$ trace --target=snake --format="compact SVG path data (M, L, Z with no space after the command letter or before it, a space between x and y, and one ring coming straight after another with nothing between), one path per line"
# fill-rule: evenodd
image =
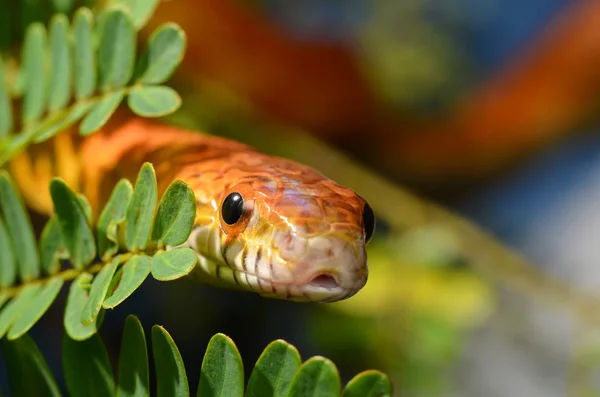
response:
M57 175L63 177L69 186L87 197L95 214L107 201L114 185L121 177L133 181L143 163L148 162L155 168L160 194L175 180L184 181L195 194L196 214L191 234L183 245L192 248L198 256L197 264L189 275L190 279L219 287L255 292L265 297L302 302L337 302L352 297L365 286L368 278L366 247L375 231L375 215L366 200L356 192L331 180L313 168L291 160L264 154L246 144L216 136L137 118L122 123L109 125L93 135L83 138L69 132L58 135L52 144L54 148L50 154L47 143L22 154L12 161L11 168L28 204L42 213L52 213L51 199L38 188L44 180Z

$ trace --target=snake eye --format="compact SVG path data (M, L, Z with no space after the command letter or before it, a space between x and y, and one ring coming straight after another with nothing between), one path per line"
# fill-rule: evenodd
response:
M363 226L365 233L365 244L369 242L373 235L376 227L376 222L374 214L372 209L369 204L365 204L363 211Z
M242 196L238 192L233 192L227 196L223 202L222 207L222 217L223 221L229 225L233 225L241 218L244 212L244 201Z

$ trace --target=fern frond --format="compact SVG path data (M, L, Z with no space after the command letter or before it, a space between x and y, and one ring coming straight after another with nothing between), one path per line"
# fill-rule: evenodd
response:
M73 340L89 339L101 326L104 310L116 307L134 292L151 273L156 280L165 281L178 279L191 272L197 261L196 253L187 247L177 247L186 241L192 230L196 211L194 194L186 184L180 181L172 182L158 203L155 170L148 162L142 166L134 186L126 179L117 183L109 200L101 212L97 225L92 228L90 207L85 197L75 194L60 178L51 181L50 190L54 206L54 214L47 222L37 243L30 220L19 195L7 172L0 173L0 337L6 335L8 339L16 339L28 331L39 320L52 304L65 282L75 280L71 285L64 317L65 330Z
M340 376L334 363L322 356L314 356L303 362L297 349L292 345L282 340L271 342L264 350L252 370L248 383L244 384L243 362L235 343L227 335L215 334L209 343L203 358L196 395L202 397L230 396L231 397L388 397L392 395L392 386L388 377L379 371L369 370L359 373L342 389ZM156 387L150 385L149 356L146 338L140 320L130 315L126 320L123 332L116 379L105 347L98 334L85 341L75 341L65 334L63 340L63 369L69 396L75 397L92 395L107 396L189 396L191 390L183 360L176 344L169 333L162 327L155 325L151 332L152 353L156 378ZM17 340L4 342L7 365L11 380L11 392L16 396L56 396L60 395L53 376L34 342L27 334ZM23 378L31 381L22 382Z
M59 13L70 17L78 7L85 7L90 9L97 15L101 14L106 8L117 5L125 7L130 11L137 31L146 25L161 0L34 0L20 1L10 0L0 0L0 52L10 52L16 44L21 42L28 27L33 23L38 22L47 24L53 15Z
M96 15L89 8L78 8L71 21L63 14L55 14L50 20L48 29L39 21L28 26L25 33L19 66L11 59L0 59L0 166L4 165L33 142L42 142L80 121L79 130L82 135L88 135L102 128L126 97L129 108L142 117L158 117L172 113L180 107L181 99L174 90L164 85L181 61L185 50L186 40L183 31L174 23L163 24L151 35L143 51L136 58L137 32L155 8L157 1L140 2L112 1Z

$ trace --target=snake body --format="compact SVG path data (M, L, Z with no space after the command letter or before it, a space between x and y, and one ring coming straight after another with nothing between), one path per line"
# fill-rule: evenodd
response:
M256 292L264 296L299 301L337 301L351 297L365 285L368 274L365 246L374 230L374 215L366 201L354 191L336 183L310 167L286 159L265 155L246 145L234 141L135 119L118 127L108 128L78 142L72 148L70 141L55 144L55 156L70 157L77 159L68 168L63 165L62 173L69 172L72 187L87 195L95 212L103 206L117 180L124 177L134 181L142 162L151 162L156 169L160 193L174 180L181 180L187 183L195 193L197 209L193 231L185 244L196 251L199 261L190 277L206 283L228 288L237 288ZM39 187L39 166L35 166L36 156L26 152L11 164L18 182L33 207L45 212L51 212L50 200L29 184L34 180ZM61 170L53 169L48 175L60 174Z

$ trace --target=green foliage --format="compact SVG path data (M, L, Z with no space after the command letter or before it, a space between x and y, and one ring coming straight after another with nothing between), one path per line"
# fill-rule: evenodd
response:
M150 394L148 358L143 330L136 318L127 319L120 356L117 383L105 347L97 333L103 321L105 310L116 307L135 291L151 273L156 280L166 281L181 278L191 271L197 260L196 252L187 247L174 247L189 238L195 214L195 197L188 185L179 181L173 182L164 193L156 210L157 182L153 166L144 163L134 186L124 180L117 183L96 227L92 229L89 205L84 197L75 195L61 179L53 179L50 188L56 214L47 221L37 249L30 222L22 206L21 199L8 173L0 174L0 210L3 215L11 210L9 228L0 223L0 245L11 248L2 255L1 274L16 274L21 265L14 257L26 247L33 247L29 271L29 277L17 281L14 277L1 278L6 285L0 288L0 337L5 336L5 353L10 373L23 379L38 379L36 384L11 383L11 391L16 395L58 395L55 382L37 348L27 333L50 307L66 281L72 279L64 315L63 366L68 391L71 396L117 395L122 396L146 396ZM297 349L283 341L275 341L268 346L258 360L245 387L242 359L233 341L224 335L218 334L211 339L205 354L197 390L198 395L223 397L282 396L297 397L320 396L342 396L340 377L334 364L323 357L313 357L302 363ZM174 341L165 329L155 325L151 339L157 380L156 389L157 396L189 396L190 388L184 363ZM368 371L356 376L344 390L344 396L391 396L391 387L388 377L376 371ZM58 258L68 261L67 269L61 268Z
M246 387L241 357L233 341L221 333L213 336L205 353L197 389L190 388L184 363L175 342L163 327L152 327L151 339L156 385L152 391L146 336L138 319L132 316L126 320L116 379L107 351L98 333L107 310L115 308L131 295L150 274L159 281L175 280L189 274L198 261L193 249L178 246L187 240L192 230L196 210L194 193L184 182L174 180L158 203L157 177L151 164L143 164L135 184L123 179L118 182L94 225L88 199L72 191L62 179L54 179L49 186L55 213L45 224L38 242L22 199L7 171L0 171L0 333L10 381L10 394L17 396L60 396L61 392L45 360L28 333L52 305L64 285L71 281L63 321L62 363L68 396L149 396L151 391L159 396L189 396L192 389L202 396L341 396L341 380L332 362L316 356L303 363L296 349L282 340L271 343L259 358ZM45 141L76 123L81 135L88 135L103 127L125 99L130 109L139 116L160 117L174 112L182 105L178 93L164 85L182 60L186 45L185 33L176 25L169 22L153 32L137 58L138 33L156 9L159 0L106 0L97 5L95 0L50 0L42 7L39 0L10 3L0 0L0 168L31 144ZM388 377L376 371L369 371L358 375L346 388L344 396L390 396L391 388ZM8 12L15 10L20 18L12 19ZM75 10L76 3L87 6Z
M104 311L101 310L92 323L84 324L82 320L82 314L89 301L89 286L93 279L93 275L89 273L81 273L71 284L64 315L63 324L68 335L75 340L85 340L94 335L101 326L104 316Z
M128 98L128 104L131 109L140 116L151 117L157 117L166 115L172 113L181 106L181 100L176 91L169 87L163 86L150 86L140 85L133 88L130 92Z
M136 72L139 82L146 84L162 84L166 82L182 59L186 44L177 25L170 23L166 23L162 28L158 29L150 36L147 48L140 59Z
M294 376L301 364L301 358L299 352L292 345L280 340L271 342L259 358L249 379L245 397L254 397L284 395L289 388ZM282 363L278 365L273 365L273 363Z
M159 251L152 259L151 268L151 272L154 278L161 281L167 281L179 278L189 273L195 265L197 261L197 257L194 251L191 248L183 247L175 250L165 251Z
M329 360L323 357L315 356L303 363L299 368L290 386L288 397L313 396L336 396L340 394L341 385L338 372L334 364Z
M387 376L380 372L373 370L367 370L356 376L349 382L344 391L342 397L375 397L391 395L392 391L392 386Z
M43 272L47 275L51 275L57 273L60 269L60 259L67 256L66 248L64 246L60 225L55 215L46 223L40 238L39 247L41 264Z
M50 191L61 235L74 267L80 269L85 267L91 263L96 254L96 247L90 225L83 207L80 201L77 197L61 179L55 179L51 182Z
M13 119L12 114L11 99L5 82L6 80L6 68L1 58L0 59L0 139L6 137L13 128ZM1 20L0 23L1 26Z
M14 275L18 274L21 280L26 281L39 277L39 261L36 251L36 246L33 228L31 224L22 199L17 193L10 177L6 171L0 171L0 213L5 221L10 234L10 239L14 252L18 252L17 261L17 267L13 269L10 273Z
M183 360L177 347L174 341L164 328L155 325L152 329L152 348L155 361L155 370L157 378L157 396L162 397L184 397L189 395L189 388L187 376Z
M94 279L90 288L88 300L82 312L80 321L85 325L90 325L96 319L100 312L104 300L107 294L112 278L114 275L121 259L120 257L116 257L111 262L111 263L103 267Z
M14 323L9 330L7 336L9 340L17 339L29 330L42 316L48 309L54 301L63 285L64 281L58 277L53 277L41 287L34 298L33 297L24 312L19 315Z
M117 397L130 397L143 396L147 395L150 388L149 377L148 352L146 344L146 340L141 323L135 316L129 316L126 321L122 337L122 345L119 360L118 375L119 383L117 389Z
M21 314L25 312L42 288L41 284L31 284L25 286L16 297L7 303L0 314L0 336L4 336L14 323L19 320Z
M249 382L245 386L242 359L234 342L224 334L216 334L210 341L203 358L196 396L208 397L387 397L392 395L392 387L387 376L378 371L370 370L359 373L348 383L342 393L340 377L334 364L325 358L314 356L302 363L297 348L282 340L274 341L267 346L254 366ZM136 317L130 315L126 321L123 332L116 379L103 341L97 334L84 341L72 340L66 332L63 338L63 367L69 396L110 396L127 397L156 395L161 396L190 396L190 388L185 366L177 346L169 333L162 327L155 325L151 332L151 345L156 377L155 388L150 384L147 342L142 325ZM11 379L27 379L31 381L10 383L11 391L15 396L60 396L55 381L42 355L27 334L18 339L4 342L6 362Z
M198 259L191 248L170 246L188 239L195 214L195 196L185 183L174 181L165 192L155 215L156 199L156 179L153 167L145 163L134 186L124 181L118 182L103 212L104 217L95 230L91 227L89 205L84 197L75 195L60 178L53 180L50 186L56 212L46 225L42 234L39 253L50 259L33 258L35 278L12 282L0 289L0 337L5 336L5 351L10 373L23 379L39 379L36 384L11 383L13 395L58 395L55 382L37 348L27 333L51 306L65 282L72 279L64 316L63 365L68 392L72 396L104 396L117 394L121 396L146 396L150 394L148 358L143 330L137 319L131 317L127 320L120 357L117 383L104 345L97 333L103 321L105 310L116 307L135 291L150 274L157 280L167 281L183 277L191 271ZM324 357L313 357L302 363L297 349L283 341L275 341L268 346L258 360L245 387L242 359L233 341L224 335L218 334L211 339L205 354L197 390L198 396L282 396L297 397L342 395L341 382L335 365ZM190 388L184 363L174 341L165 329L155 325L151 339L157 380L156 389L157 396L189 396ZM20 215L11 217L11 228L3 227L0 244L11 247L7 262L0 265L1 272L15 272L19 264L13 254L32 244L36 253L35 240L29 241L30 222L24 212L19 212L21 200L8 173L0 175L0 208L4 214L9 208ZM391 396L391 387L388 377L376 371L368 371L357 376L344 390L344 396ZM133 231L130 245L135 251L127 251L125 244L119 244L118 235L127 235L127 230ZM55 264L56 257L67 260L70 268L62 269ZM104 245L104 254L93 256L101 240ZM105 250L111 243L122 250ZM42 270L51 277L42 278Z
M99 43L98 57L99 87L102 92L106 92L115 89L123 87L130 81L134 70L136 49L136 35L135 28L131 16L124 12L119 7L105 11L101 16L98 28L100 38Z
M232 340L223 334L217 334L210 340L202 365L197 394L201 396L237 396L242 397L244 386L243 366L240 354Z
M69 395L74 397L81 396L96 396L101 397L115 395L115 385L113 373L106 349L101 339L97 334L86 340L82 341L76 341L72 339L65 332L62 343L63 369L66 383Z
M125 240L127 248L133 252L146 247L149 241L156 204L157 196L157 185L156 176L153 168L149 163L145 163L139 173L135 186L131 200L131 204L126 213L126 229Z
M0 309L0 336L7 334L8 339L16 339L28 331L49 308L66 281L75 279L70 288L64 319L67 334L74 340L84 340L93 336L101 325L105 309L112 309L121 303L136 290L151 273L156 280L166 281L178 279L188 274L197 262L196 252L186 247L173 247L184 242L191 232L195 213L195 197L188 185L179 181L173 182L165 192L156 211L157 183L153 167L148 163L143 165L134 187L124 179L117 184L95 227L91 226L91 210L85 197L76 194L58 177L52 181L50 187L55 213L45 225L38 245L35 240L33 229L20 197L8 173L0 173L0 247L2 251L0 269L0 296L9 300L5 307ZM154 229L159 247L149 239ZM125 235L125 244L119 242L119 235ZM66 268L61 268L61 260L67 262ZM22 276L17 281L15 274Z
M112 295L103 302L102 307L106 309L112 309L121 303L135 291L142 283L146 279L150 272L151 258L145 255L135 255L119 269L117 275L112 279L116 286Z
M0 286L5 287L11 285L14 281L16 277L16 258L9 236L8 231L4 222L0 216Z
M11 363L8 367L8 372L11 392L15 396L54 396L59 397L61 394L49 368L35 343L27 334L20 338L10 342L4 341L3 348L6 361Z
M96 228L98 249L99 255L104 259L109 258L117 252L118 248L118 240L117 231L118 227L124 223L127 208L132 196L133 190L131 183L127 180L123 179L117 183L109 200L99 217Z
M144 26L150 17L154 12L160 0L112 0L116 3L127 5L131 12L135 26L138 29Z
M55 14L49 20L48 28L41 22L34 22L25 28L19 66L9 70L5 60L11 59L10 52L0 57L0 167L22 151L32 142L42 142L79 121L79 133L89 135L104 126L126 97L131 110L140 116L157 117L169 114L177 110L182 102L179 96L173 89L163 85L182 60L186 45L185 34L176 24L168 23L156 29L137 58L137 33L155 9L158 1L122 1L111 1L95 15L90 9L83 7L75 11L71 20L64 14ZM15 116L16 107L12 103L20 99L22 104L19 117ZM72 10L72 6L65 3L57 8ZM0 5L0 15L6 6Z
M194 197L190 195L191 191L185 183L181 181L175 181L166 191L159 205L157 215L157 220L154 225L152 236L153 243L159 246L167 245L176 246L184 243L192 230L195 213L195 208Z
M75 15L73 25L73 29L75 38L74 49L74 69L75 67L74 79L75 99L80 100L87 98L93 94L97 80L96 63L96 54L93 43L94 38L92 26L93 22L93 14L87 9L80 9Z

